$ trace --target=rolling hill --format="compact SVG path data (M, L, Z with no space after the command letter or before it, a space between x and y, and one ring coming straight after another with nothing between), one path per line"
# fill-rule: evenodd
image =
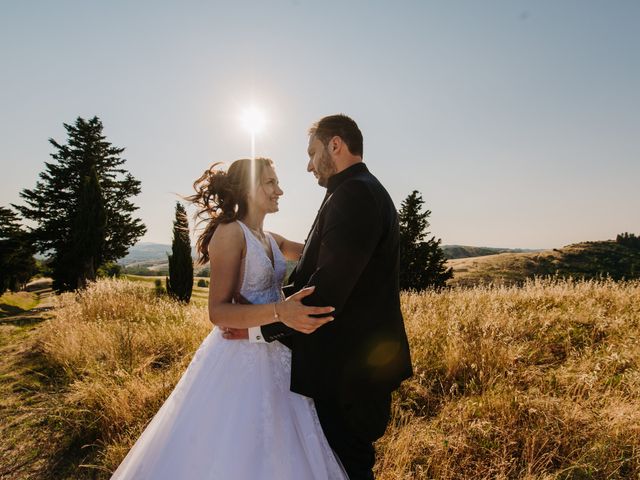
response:
M171 245L165 244L160 244L148 242L140 242L129 249L128 254L123 259L119 260L119 263L124 266L143 263L157 263L157 261L167 262L167 255L171 250Z
M636 249L611 241L600 241L596 242L586 242L569 245L559 249L530 252L498 254L449 260L446 264L454 269L454 277L448 284L452 286L470 286L489 283L509 285L522 283L528 278L536 276L553 276L589 279L608 276L615 280L640 278L640 249Z
M514 249L506 248L484 247L457 245L442 245L441 247L447 259L453 259L475 257L500 254L501 253L515 253L536 252L541 250L529 249Z
M448 245L442 247L448 259L447 265L454 268L454 278L448 282L452 286L471 286L479 284L493 283L506 285L519 284L529 277L554 275L587 279L608 276L614 279L631 278L640 278L640 249L622 245L613 241L573 243L560 249L540 250L517 249ZM171 249L170 245L151 243L141 243L131 248L126 257L120 261L121 265L128 267L128 273L146 274L131 269L136 267L147 270L156 275L164 275L168 269L167 254Z

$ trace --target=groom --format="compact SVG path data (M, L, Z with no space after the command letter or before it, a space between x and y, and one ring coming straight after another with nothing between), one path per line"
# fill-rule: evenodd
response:
M308 286L317 287L302 303L319 306L328 305L335 307L334 320L308 335L297 332L278 322L248 330L251 341L279 340L292 349L291 391L313 398L322 427L329 443L341 460L351 480L372 479L375 454L372 443L383 435L389 421L391 393L405 379L412 375L409 348L400 307L399 290L399 229L396 209L388 193L362 162L363 150L362 134L356 123L346 115L332 115L321 119L309 129L308 168L327 191L304 247L302 255L289 280L293 284L284 288L292 293Z

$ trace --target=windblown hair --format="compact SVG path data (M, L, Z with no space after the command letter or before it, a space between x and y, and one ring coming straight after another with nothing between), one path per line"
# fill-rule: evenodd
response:
M247 212L249 195L252 184L252 162L255 161L255 172L254 187L259 182L266 167L273 166L273 162L266 158L256 158L255 160L247 159L235 160L225 172L222 161L215 163L208 169L193 184L196 193L185 198L198 207L196 218L200 219L199 224L206 222L204 230L200 235L196 244L196 249L199 255L198 262L202 265L209 260L208 247L212 237L218 225L235 221L244 218Z
M335 136L339 136L347 146L351 154L363 157L363 136L358 126L354 120L343 114L337 114L324 117L312 125L308 132L310 136L316 136L322 143L326 147L331 138Z

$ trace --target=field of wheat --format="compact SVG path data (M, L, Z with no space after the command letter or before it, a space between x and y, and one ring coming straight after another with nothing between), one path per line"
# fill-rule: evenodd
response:
M402 302L416 374L394 395L393 420L385 436L378 443L377 479L555 478L640 478L640 282L591 281L587 282L537 280L518 287L486 287L422 293L403 293ZM74 445L85 446L74 478L108 478L176 383L198 345L210 330L205 306L184 306L156 296L151 288L125 280L101 280L82 293L59 296L53 318L42 325L37 337L40 351L61 386L50 413Z

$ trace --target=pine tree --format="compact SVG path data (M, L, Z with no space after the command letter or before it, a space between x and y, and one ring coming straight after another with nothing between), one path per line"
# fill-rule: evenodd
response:
M83 180L79 198L77 214L73 224L73 234L71 248L74 258L68 260L74 267L74 271L77 275L77 286L84 289L89 281L95 281L97 270L101 266L98 262L101 257L106 239L105 234L107 222L105 205L95 167L92 167L89 173Z
M446 259L440 246L441 240L433 237L425 241L429 234L427 230L429 226L428 218L431 213L430 209L422 212L424 201L418 191L414 190L402 203L399 213L400 235L400 289L406 289L423 290L427 288L442 288L446 285L446 281L453 277L452 268L447 269L445 265Z
M24 218L34 221L37 225L32 231L35 246L39 252L51 257L51 267L55 290L73 290L81 287L95 276L95 271L106 263L115 261L125 256L128 250L146 230L140 219L131 217L137 208L129 199L140 193L140 182L134 178L122 167L126 160L120 156L125 149L112 146L103 134L103 123L96 117L88 120L78 117L73 125L63 124L68 136L67 144L61 144L52 139L48 140L56 151L51 154L53 162L45 162L45 170L40 173L35 189L24 189L20 195L25 200L26 206L15 206Z
M189 226L186 211L184 207L180 202L176 203L175 217L173 229L172 254L168 255L169 265L169 276L166 280L166 286L167 292L171 297L180 301L188 303L192 294L193 282L193 261L191 255L191 250L189 234Z
M35 252L29 241L27 233L20 227L18 216L8 208L0 207L0 295L9 289L15 291L24 285L32 276L36 270L36 264L33 256Z

